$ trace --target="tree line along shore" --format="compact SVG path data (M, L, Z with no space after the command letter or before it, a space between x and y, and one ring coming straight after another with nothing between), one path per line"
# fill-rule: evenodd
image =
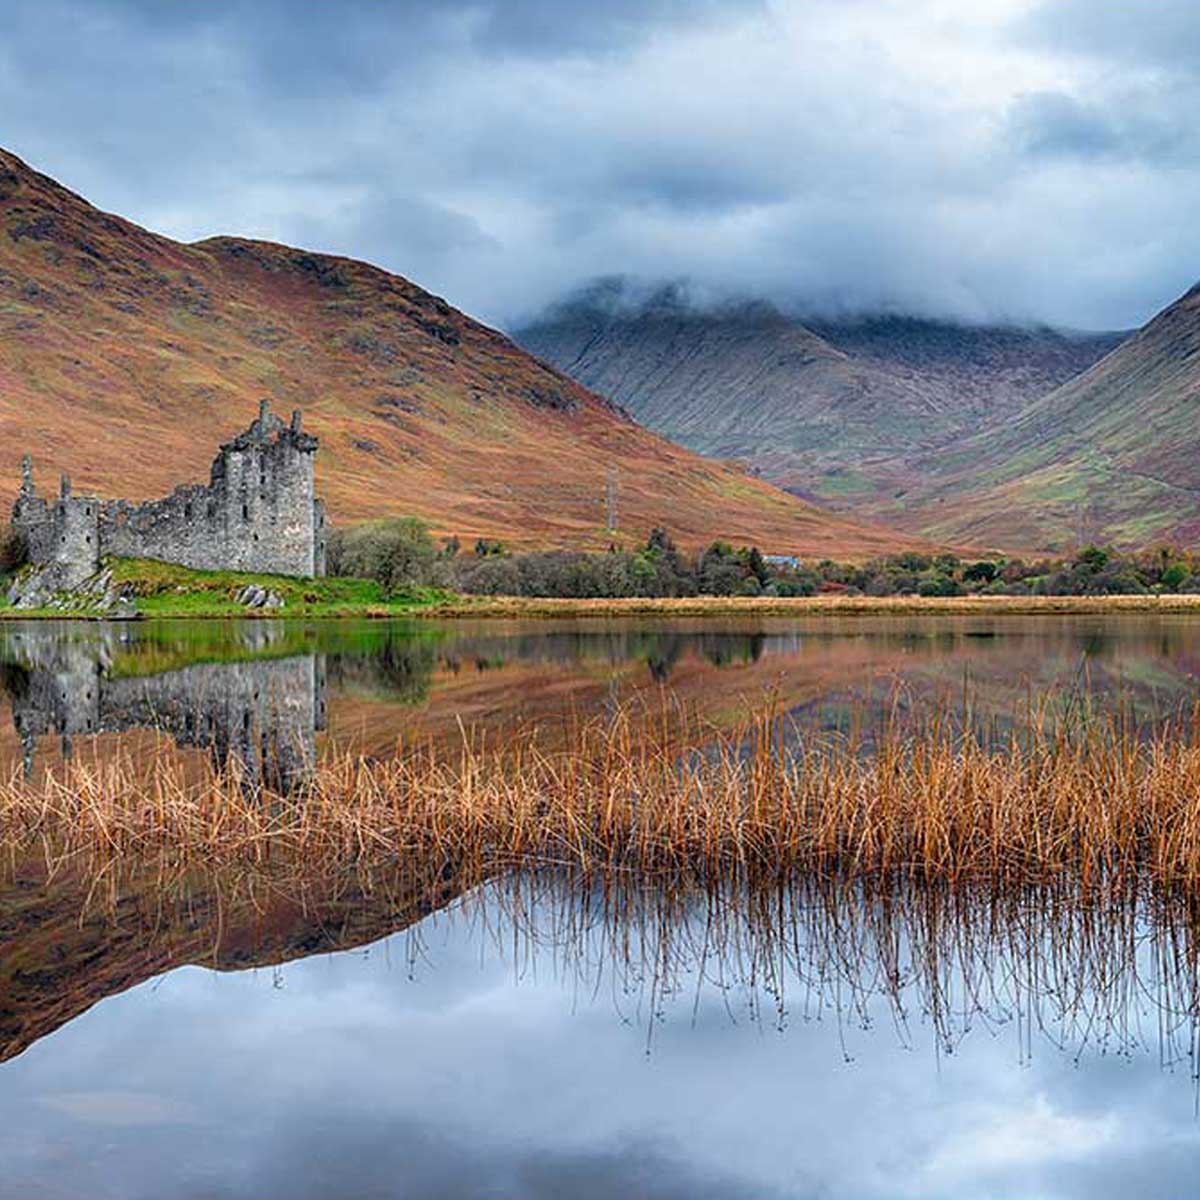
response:
M328 578L307 579L223 571L199 571L149 560L113 560L105 565L114 586L135 603L139 615L160 617L265 615L330 616L540 616L656 614L686 616L753 614L946 612L1059 613L1110 611L1189 611L1200 609L1200 555L1166 546L1132 554L1089 545L1069 557L1032 559L1009 556L966 558L948 552L932 555L909 552L856 563L765 555L756 547L716 542L695 553L682 551L665 530L657 529L632 550L511 552L501 543L482 539L466 550L455 537L437 543L423 522L401 518L331 531ZM60 597L50 609L20 610L6 604L7 583L25 568L19 534L10 528L0 532L0 616L98 616L86 595ZM266 611L249 610L244 600L248 588L261 590L279 601Z

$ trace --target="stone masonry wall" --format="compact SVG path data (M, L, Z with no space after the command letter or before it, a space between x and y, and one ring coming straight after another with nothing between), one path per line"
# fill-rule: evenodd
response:
M30 463L26 456L22 486L13 514L13 523L26 537L31 561L42 564L46 568L48 586L56 590L74 589L98 569L100 556L99 503L95 498L72 496L69 477L63 476L58 500L51 504L39 497L33 487Z
M315 497L314 464L317 439L303 432L298 411L289 426L272 416L264 400L257 421L220 450L213 465L209 485L184 485L165 498L135 505L123 500L100 501L92 497L72 498L65 479L61 499L50 504L36 495L28 462L13 520L26 533L32 562L55 565L55 587L72 588L97 570L101 555L157 559L200 569L223 569L308 577L325 574L324 504Z

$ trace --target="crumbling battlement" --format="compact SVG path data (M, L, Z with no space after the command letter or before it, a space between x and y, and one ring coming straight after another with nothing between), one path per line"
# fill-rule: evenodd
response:
M221 569L308 577L325 575L324 503L315 497L314 462L318 439L303 432L298 410L288 426L271 414L268 401L263 400L258 417L248 429L223 446L213 462L209 485L182 485L168 497L139 504L71 495L70 479L63 475L59 498L51 502L36 494L29 455L24 458L22 486L13 511L13 524L25 535L31 561L43 567L53 590L71 590L98 570L102 556L149 558L200 569Z

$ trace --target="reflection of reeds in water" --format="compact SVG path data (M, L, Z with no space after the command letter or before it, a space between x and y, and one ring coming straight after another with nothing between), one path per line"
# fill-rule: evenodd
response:
M338 753L321 760L289 796L245 784L236 762L194 777L165 745L147 762L78 760L32 784L14 777L0 785L1 837L16 847L42 838L65 852L115 853L168 846L181 855L257 860L279 854L314 864L417 857L471 863L482 875L531 863L657 875L683 873L700 880L820 872L844 878L905 878L965 883L984 879L1017 887L1069 877L1084 890L1126 890L1146 881L1167 889L1200 886L1200 722L1179 722L1145 737L1118 719L1095 720L1070 730L1031 718L1024 731L999 744L935 714L914 724L890 723L865 746L855 737L826 738L789 728L781 714L767 711L737 730L702 729L681 710L665 704L653 713L616 709L603 720L577 723L553 751L543 748L535 730L517 730L499 740L465 734L459 752L449 761L429 747L402 748L387 762Z
M999 1034L1027 1061L1046 1044L1070 1054L1156 1055L1163 1067L1195 1075L1200 1027L1200 898L1132 886L1121 893L1084 894L1077 881L1063 878L1034 887L909 879L843 878L813 873L751 879L733 872L703 881L675 874L595 873L555 867L482 875L474 864L426 858L383 866L314 870L291 862L182 866L174 854L131 854L101 872L23 862L17 919L6 928L13 972L0 971L0 1062L104 996L186 962L226 969L273 966L311 954L361 947L402 929L411 969L438 968L446 933L474 959L510 964L515 979L554 980L581 1001L615 1005L618 1015L644 1027L649 1044L660 1018L700 1012L786 1027L814 1019L835 1025L847 1056L868 1051L861 1030L883 1025L882 1035L916 1047L931 1037L939 1053L954 1053L969 1035Z
M549 957L557 973L585 995L610 994L622 1005L638 1005L650 1028L669 1000L698 1003L705 993L754 1018L784 1026L798 1020L835 1019L842 1034L889 1019L903 1042L915 1043L917 1024L932 1029L939 1052L952 1053L973 1028L1014 1030L1023 1058L1032 1057L1035 1041L1044 1040L1072 1055L1157 1053L1161 1065L1196 1072L1200 1013L1197 907L1192 899L1152 897L1135 892L1097 902L1061 885L1031 890L916 882L843 881L813 876L750 885L726 880L702 889L622 876L582 882L568 873L515 874L473 894L464 905L487 929L494 954L512 957L519 971ZM413 952L427 953L418 929Z

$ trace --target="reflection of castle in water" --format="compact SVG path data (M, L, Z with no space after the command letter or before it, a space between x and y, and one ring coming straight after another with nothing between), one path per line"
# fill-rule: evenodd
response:
M324 656L311 654L230 662L197 663L159 674L125 677L109 675L119 635L83 641L33 635L10 637L1 679L10 695L14 725L22 741L26 772L31 772L38 740L54 734L60 738L64 757L71 755L75 737L147 728L169 734L179 746L208 749L216 766L236 765L246 778L285 790L300 781L315 759L315 733L326 728L326 672ZM247 653L269 651L271 632L264 628L262 635L248 634Z

